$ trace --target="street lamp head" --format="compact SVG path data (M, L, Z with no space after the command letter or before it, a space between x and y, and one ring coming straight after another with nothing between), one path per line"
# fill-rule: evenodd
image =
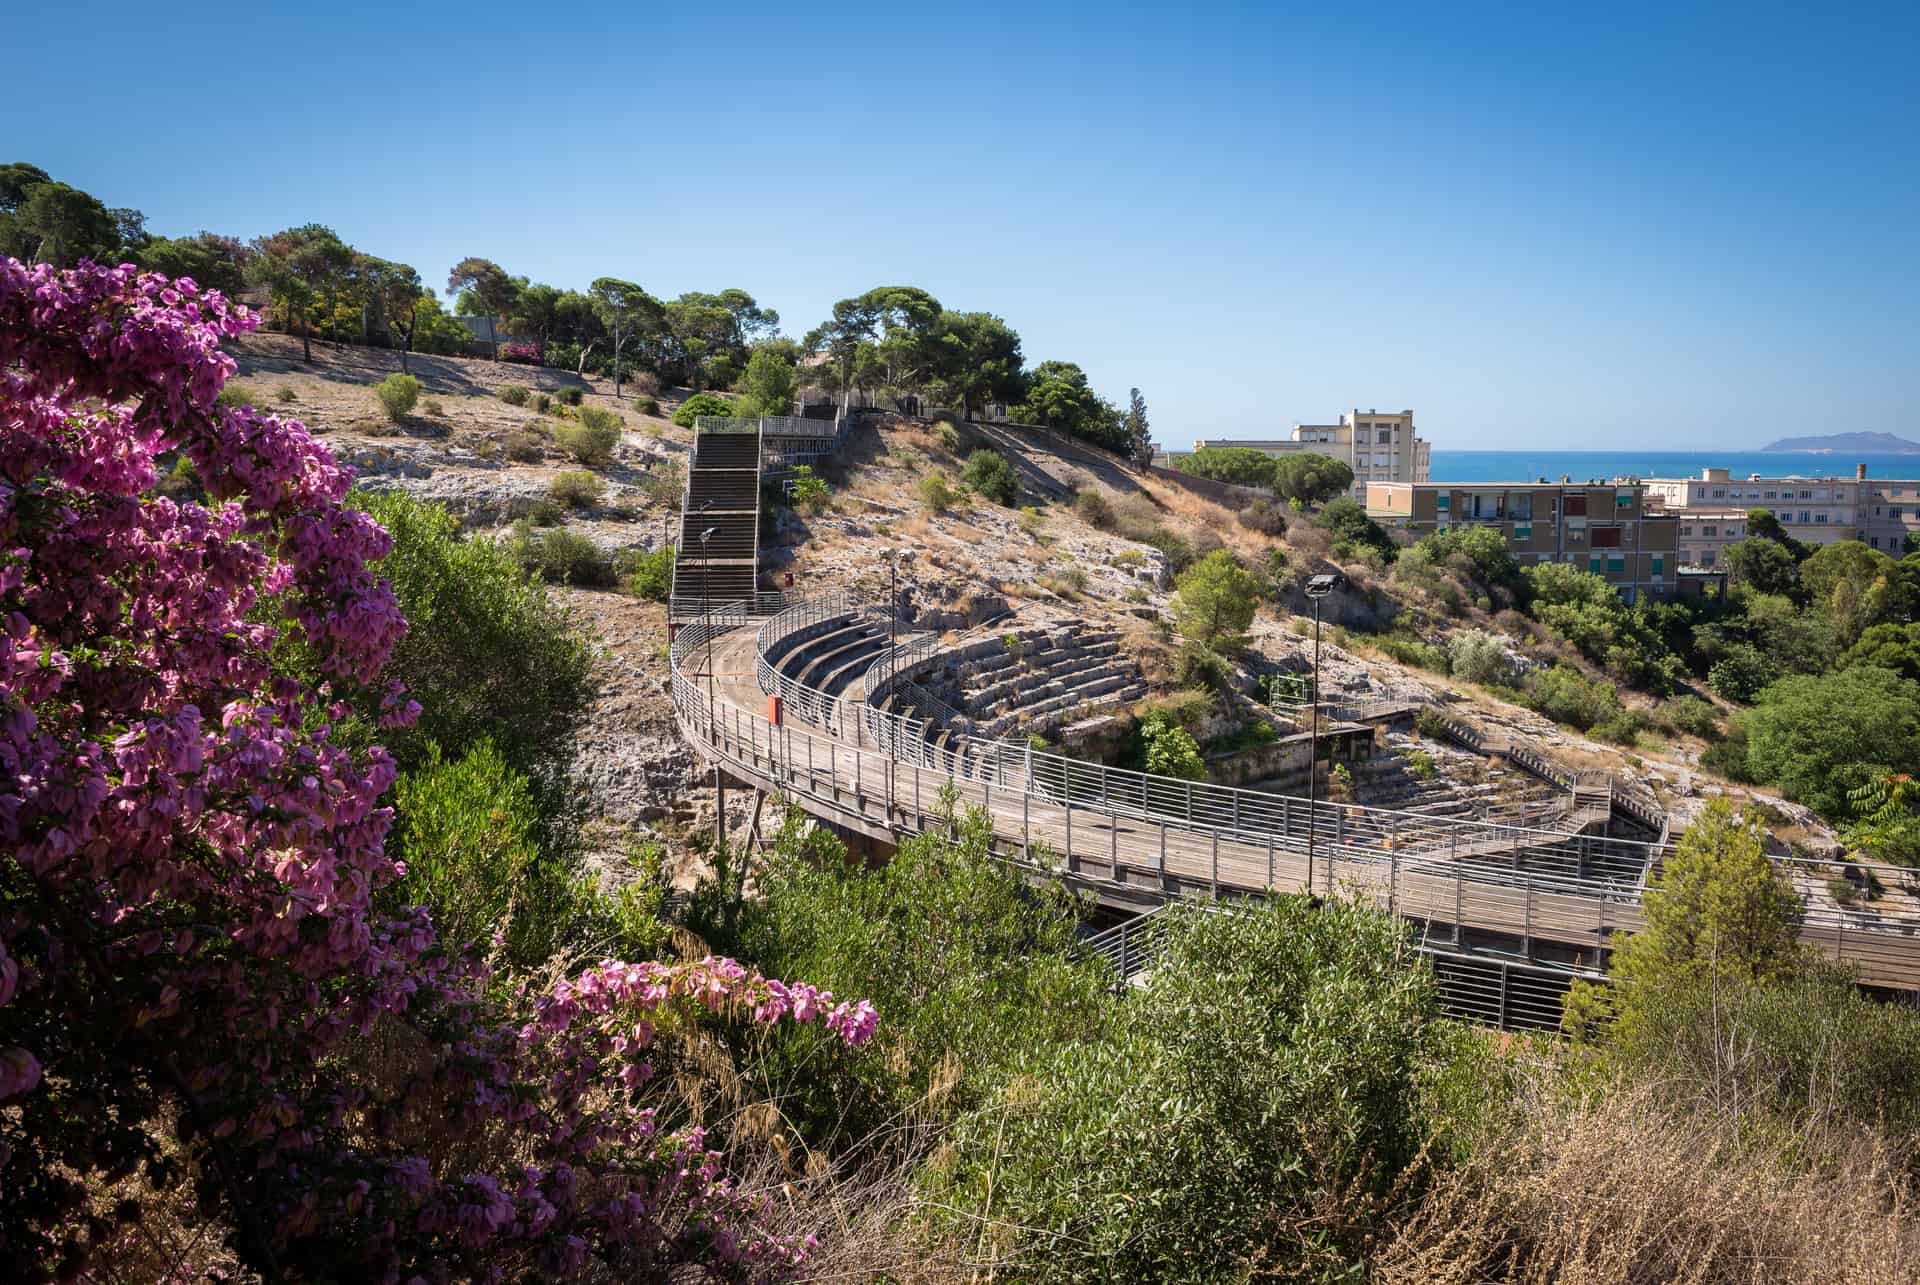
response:
M1322 599L1345 585L1345 577L1338 573L1326 573L1310 577L1304 587L1304 592L1310 599Z
M714 535L717 533L717 526L712 526L706 528L700 532L698 537L703 544Z

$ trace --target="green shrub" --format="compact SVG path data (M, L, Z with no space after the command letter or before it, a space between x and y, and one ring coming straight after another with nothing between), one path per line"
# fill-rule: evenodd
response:
M1176 661L1176 681L1181 687L1212 692L1223 692L1231 686L1233 666L1228 660L1201 642L1189 641L1181 648Z
M823 511L830 502L831 492L827 484L810 466L800 465L794 468L790 494L793 508L803 513L814 514Z
M582 405L586 389L578 385L567 385L559 389L556 394L559 401L567 406L576 407Z
M1283 536L1287 529L1286 511L1283 506L1271 500L1265 498L1256 500L1238 512L1237 519L1242 526L1272 536Z
M1513 677L1514 667L1502 643L1492 635L1480 629L1467 629L1455 633L1448 641L1448 661L1452 674L1466 681L1486 685L1508 683Z
M1207 773L1197 744L1189 732L1169 719L1163 710L1150 710L1136 727L1134 755L1145 772L1189 780L1204 780Z
M580 463L590 465L603 464L611 460L622 436L622 421L618 413L595 407L583 407L579 410L577 422L561 424L555 432L556 441Z
M943 513L954 504L958 497L942 472L935 470L920 478L917 488L921 501L930 512L937 514Z
M265 401L255 389L236 381L229 381L215 398L215 407L226 409L238 409L245 406L260 406Z
M1720 729L1718 711L1710 702L1693 695L1684 695L1664 702L1657 711L1663 722L1674 730L1705 739L1711 739L1718 735Z
M1074 499L1074 510L1083 521L1099 530L1111 530L1115 521L1111 505L1102 492L1088 489L1077 492Z
M379 730L377 736L406 768L421 761L426 741L462 748L489 736L514 769L531 773L558 757L588 698L592 651L567 612L540 583L530 581L506 545L486 538L463 539L459 522L438 505L424 504L397 490L374 495L355 493L354 502L365 509L393 536L393 550L371 570L390 580L409 624L380 679L401 681L424 709L415 727ZM362 713L370 725L378 711L372 707Z
M671 545L664 545L653 551L630 551L616 560L616 572L629 593L651 601L666 602L671 593L676 552Z
M283 404L297 401L297 393L291 386L283 385L276 390L276 399Z
M1284 895L1226 914L1170 905L1155 969L1090 1039L1036 1044L988 1108L960 1117L929 1213L953 1206L955 1231L991 1218L996 1234L981 1239L1025 1282L1245 1280L1250 1264L1284 1260L1290 1280L1361 1279L1404 1174L1430 1131L1420 1085L1435 1052L1437 991L1429 968L1413 961L1406 924L1340 897L1317 908L1305 898Z
M693 428L699 416L732 417L735 413L734 403L713 393L701 392L688 397L674 412L671 419L674 424L686 428Z
M527 406L531 398L530 390L524 386L514 385L507 385L500 389L498 395L501 401L513 406L520 407Z
M1708 683L1716 694L1727 700L1745 704L1753 702L1765 688L1779 677L1778 667L1759 649L1748 643L1735 643L1726 647L1721 657L1709 670Z
M398 423L413 413L413 407L420 399L420 381L410 375L389 375L372 387L372 396L378 400L390 423Z
M1436 775L1437 769L1436 759L1428 752L1423 750L1416 750L1407 755L1407 767L1409 772L1418 779L1424 781L1430 780Z
M512 770L490 740L483 738L457 761L445 762L438 746L429 745L425 762L400 778L395 791L399 850L408 870L398 889L405 903L430 905L442 939L454 943L487 943L497 931L505 937L505 956L512 964L530 966L551 957L567 924L570 881L560 863L543 859L535 838L540 822L527 777Z
M1448 654L1414 636L1388 634L1374 639L1374 645L1381 651L1402 664L1415 666L1440 673L1449 672Z
M533 407L536 412L544 415L551 409L553 402L551 396L545 393L538 393L533 399Z
M675 457L668 457L656 462L647 474L637 484L640 491L650 502L678 507L683 497L685 486L685 467L681 460Z
M558 500L550 496L537 499L528 512L528 520L535 527L548 528L562 525L566 521L567 513L566 507Z
M549 582L591 588L613 587L615 581L611 559L589 538L563 528L557 528L534 534L530 533L520 541L520 554L523 564Z
M539 462L545 458L547 441L541 434L521 431L515 431L506 435L502 442L502 452L509 461L527 463Z
M1620 712L1619 699L1611 684L1588 678L1572 666L1557 664L1548 669L1534 671L1527 679L1523 694L1526 704L1554 721L1571 725L1583 731L1615 718Z
M957 455L963 444L962 434L958 426L949 419L941 419L934 424L935 437L942 449L949 454Z
M604 481L593 473L585 470L577 470L563 473L554 478L549 487L549 496L555 501L570 508L579 509L591 508L603 499L606 489Z
M1636 746L1645 725L1644 719L1637 711L1622 710L1610 718L1594 725L1591 730L1596 739L1628 747Z
M862 995L891 1016L866 1052L847 1051L812 1028L789 1028L773 1037L761 1075L783 1113L814 1139L833 1130L851 1141L868 1141L876 1128L973 1112L1002 1077L1034 1050L1090 1038L1112 1006L1107 987L1111 973L1076 946L1076 905L1058 886L1036 887L990 849L991 825L979 814L955 816L955 835L906 838L887 862L876 867L856 858L797 809L786 813L763 871L756 873L757 897L731 906L698 896L688 924L716 950L736 951L773 975L805 977L839 995ZM951 793L936 806L951 809Z
M1445 741L1451 738L1448 718L1442 711L1432 705L1421 705L1415 714L1415 728L1419 735L1435 741Z
M631 851L627 868L641 872L643 878L614 895L604 894L541 841L543 819L531 781L511 768L490 739L484 737L457 761L444 761L439 747L430 745L424 763L400 777L395 790L396 828L389 850L406 864L406 875L386 896L397 902L430 905L441 940L450 944L475 943L494 965L512 974L539 968L569 949L611 950L623 959L647 958L665 943L664 853L656 848Z
M636 399L634 405L641 414L657 417L660 412L660 404L657 396L647 395Z
M1017 476L1005 457L995 451L985 448L974 451L968 458L964 474L964 480L969 489L994 503L1007 507L1015 506L1019 493L1019 484Z
M1215 706L1215 699L1211 692L1199 689L1177 690L1154 698L1144 703L1142 717L1157 715L1192 734L1209 718Z

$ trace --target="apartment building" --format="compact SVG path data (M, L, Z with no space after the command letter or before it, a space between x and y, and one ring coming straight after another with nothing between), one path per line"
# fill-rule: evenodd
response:
M1659 599L1675 596L1679 568L1678 522L1672 515L1650 509L1646 487L1639 483L1419 483L1373 482L1368 486L1366 508L1371 518L1417 537L1464 526L1490 526L1502 532L1521 567L1544 562L1563 562L1604 577L1629 603L1644 597Z
M1911 540L1920 545L1920 480L1904 479L1865 479L1863 465L1858 471L1862 478L1862 493L1856 510L1855 521L1859 539L1895 558L1903 557Z
M1370 482L1425 482L1429 476L1429 444L1417 435L1411 409L1398 412L1361 411L1356 408L1342 414L1336 424L1296 424L1287 439L1204 439L1196 441L1195 450L1213 447L1243 447L1271 454L1318 453L1346 462L1355 474L1351 496L1364 503Z
M1704 469L1699 478L1644 480L1657 506L1681 520L1683 560L1689 565L1714 566L1728 543L1746 536L1745 510L1761 508L1771 511L1788 533L1805 544L1822 545L1855 539L1896 557L1903 556L1909 534L1920 540L1920 480L1868 478L1865 465L1857 465L1853 477L1765 477L1756 473L1737 480L1724 469ZM1728 510L1738 511L1730 522ZM1727 539L1730 528L1738 533Z
M1725 567L1725 551L1731 545L1747 538L1747 510L1739 508L1700 507L1669 511L1678 524L1677 539L1680 566L1714 569ZM1654 512L1664 511L1655 505Z

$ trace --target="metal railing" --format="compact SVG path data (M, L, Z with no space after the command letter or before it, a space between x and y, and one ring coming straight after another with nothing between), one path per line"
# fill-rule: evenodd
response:
M819 815L884 833L923 830L939 819L935 800L949 783L995 817L996 850L1013 860L1090 880L1170 891L1252 892L1301 889L1309 835L1318 858L1311 872L1314 891L1346 886L1392 911L1425 921L1499 933L1530 944L1537 937L1598 950L1614 932L1639 928L1638 902L1647 870L1660 853L1654 845L1302 799L1107 768L1013 745L954 736L911 757L896 752L924 722L871 711L872 725L890 729L889 745L868 741L856 720L856 741L713 701L681 665L707 638L763 620L750 603L735 603L681 629L670 648L675 708L687 737L740 774L803 801ZM1800 917L1803 936L1833 956L1858 966L1865 981L1920 986L1920 915L1851 909L1809 901ZM1831 871L1827 863L1777 857L1776 863L1803 892L1819 891ZM1888 883L1904 882L1908 872L1879 867Z
M701 416L695 419L696 431L700 433L740 433L757 432L763 436L792 437L837 437L842 434L842 419L824 420L788 416L748 417Z
M930 739L928 719L879 709L870 702L890 689L890 678L931 657L941 644L930 635L879 659L868 671L868 701L859 702L859 722L849 726L843 700L807 688L774 664L756 665L761 691L781 695L786 706L824 730L854 734L856 743L883 751L907 764L998 789L1021 789L1039 798L1101 809L1112 814L1180 823L1181 827L1304 838L1308 829L1389 852L1418 852L1513 877L1605 884L1617 894L1631 895L1643 881L1652 852L1646 843L1580 835L1532 826L1454 819L1326 801L1318 803L1310 826L1305 798L1159 776L1077 760L1022 743L985 739L949 729ZM854 609L851 595L833 594L814 607L804 603L763 624L756 641L761 658L791 634Z
M1502 1029L1556 1029L1561 1025L1562 998L1575 979L1604 984L1605 974L1597 970L1522 960L1496 954L1461 951L1424 941L1414 946L1434 970L1441 1009L1451 1017L1484 1023ZM1108 962L1122 985L1154 966L1165 946L1168 902L1080 940L1081 949ZM1208 911L1231 913L1235 903L1200 903Z

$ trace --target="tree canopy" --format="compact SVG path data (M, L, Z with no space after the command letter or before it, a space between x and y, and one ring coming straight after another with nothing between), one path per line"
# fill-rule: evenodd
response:
M1804 803L1832 820L1849 815L1848 792L1873 775L1887 771L1910 773L1920 770L1920 683L1889 670L1865 665L1822 675L1789 675L1766 688L1743 720L1747 738L1747 766L1757 779L1778 784L1787 797Z
M1186 570L1178 579L1174 614L1184 635L1218 650L1234 650L1245 644L1245 632L1253 620L1260 592L1259 582L1224 549L1217 549Z

